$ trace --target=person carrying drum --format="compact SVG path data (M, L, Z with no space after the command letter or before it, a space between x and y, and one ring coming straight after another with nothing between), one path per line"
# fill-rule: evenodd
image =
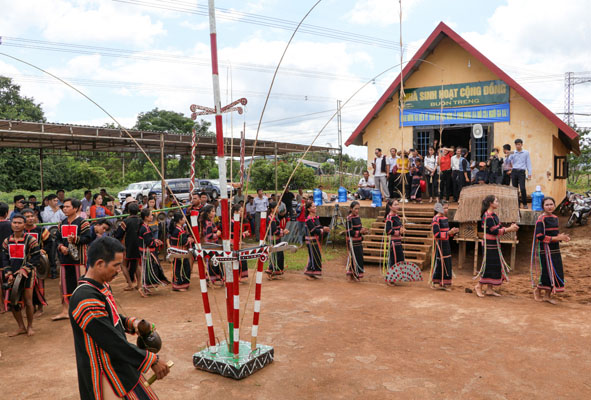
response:
M9 338L23 334L30 336L34 335L33 326L34 315L33 296L33 290L36 277L36 267L39 263L40 251L38 243L33 236L25 234L24 230L25 224L25 218L22 214L18 213L13 215L11 226L13 232L2 244L2 255L1 259L2 279L5 291L5 304L10 306L14 317L18 325L18 330L9 334ZM25 326L21 310L24 304L27 320L27 326Z
M51 234L46 228L37 226L37 216L33 209L23 209L22 214L25 218L25 223L24 230L25 234L31 235L36 239L40 249L40 262L37 268L36 278L34 283L33 298L33 302L35 310L35 316L40 317L43 313L43 307L47 305L45 298L45 279L49 270L49 260L48 255L50 252L53 244L51 240Z

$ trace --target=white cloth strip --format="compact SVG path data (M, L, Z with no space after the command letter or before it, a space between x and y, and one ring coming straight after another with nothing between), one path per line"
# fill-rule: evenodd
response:
M234 295L234 309L239 309L239 295Z
M262 284L262 281L263 273L259 271L257 271L256 276L256 284Z
M205 279L200 279L200 288L202 293L207 293L207 283Z
M253 325L252 328L252 337L257 337L258 335L258 325Z
M206 319L206 323L208 327L213 326L213 322L211 313L206 313L205 315Z
M254 312L256 313L260 313L261 305L261 301L259 300L255 300L254 303Z

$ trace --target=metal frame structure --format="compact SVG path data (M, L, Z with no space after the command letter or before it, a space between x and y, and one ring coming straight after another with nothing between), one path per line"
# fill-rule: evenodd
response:
M28 148L48 150L86 151L130 153L140 153L139 149L125 133L117 128L111 128L66 124L22 121L0 119L0 147L8 148ZM191 133L164 132L133 130L128 131L144 149L148 153L160 153L166 151L166 154L191 155ZM258 140L256 145L255 156L285 155L291 153L303 153L308 146L304 145L281 142ZM216 136L199 136L199 144L196 150L198 156L217 156L217 145ZM245 139L246 154L251 154L255 143L255 139ZM327 151L338 151L334 148L319 146L312 146L310 152ZM230 137L223 138L225 150L229 152L232 145ZM240 141L234 141L233 154L240 154Z

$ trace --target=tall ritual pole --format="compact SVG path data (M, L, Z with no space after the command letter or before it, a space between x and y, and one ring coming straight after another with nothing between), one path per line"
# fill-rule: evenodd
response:
M226 254L231 253L230 242L230 225L226 176L226 164L225 160L223 130L221 101L219 80L217 50L217 44L214 0L208 0L209 12L210 36L211 57L212 65L212 75L214 96L217 149L217 158L219 174L219 182L221 194L222 228L222 237L223 249ZM234 329L233 319L234 301L234 295L238 296L238 293L233 294L233 285L232 262L224 261L223 265L226 281L226 296L228 315L229 349L232 350L234 340L239 340L239 334L238 329Z

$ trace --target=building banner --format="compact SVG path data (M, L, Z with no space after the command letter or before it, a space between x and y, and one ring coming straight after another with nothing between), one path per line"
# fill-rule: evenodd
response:
M436 126L440 124L446 125L455 124L465 124L486 123L503 122L510 121L510 110L509 103L472 107L450 108L443 108L443 112L439 109L412 109L410 110L404 109L404 114L402 120L404 126Z
M419 109L440 108L443 100L443 107L457 107L507 103L509 102L510 89L508 85L500 80L494 80L490 81L474 82L467 83L415 88L405 88L405 100L404 109Z

